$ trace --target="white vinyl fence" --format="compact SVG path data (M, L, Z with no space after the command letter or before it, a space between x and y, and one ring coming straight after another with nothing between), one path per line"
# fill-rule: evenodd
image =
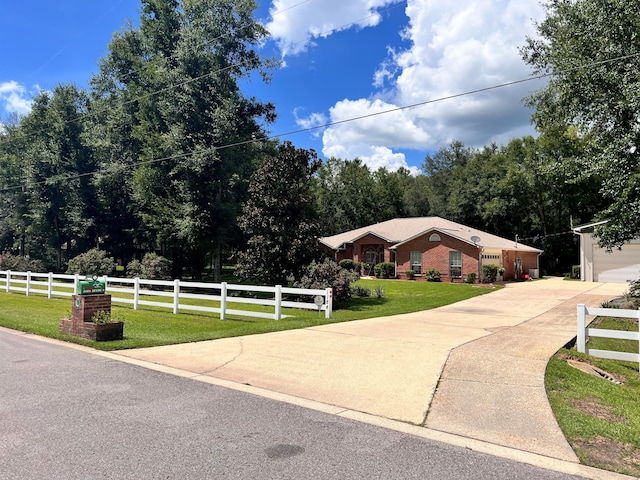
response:
M636 332L628 331L614 330L591 328L587 326L587 316L601 316L640 319L640 309L636 310L586 307L583 303L577 306L577 347L578 351L600 358L602 358L640 363L640 331ZM633 353L603 350L591 349L586 347L588 337L597 337L617 339L635 340L639 342L639 353Z
M235 315L280 320L282 316L282 308L297 308L320 311L324 311L325 318L330 319L332 315L332 289L306 289L282 287L239 285L225 283L188 282L176 279L172 281L150 280L136 278L100 277L107 285L106 293L111 294L113 303L122 303L131 304L136 311L142 305L169 308L176 314L183 310L217 313L223 321L227 315ZM78 275L24 272L0 271L0 288L7 292L22 292L28 296L32 294L43 294L51 298L56 295L70 297L75 293L78 282L83 279ZM273 307L273 313L228 308L233 303L238 304L259 305ZM311 298L311 301L286 300L287 296ZM197 305L199 300L203 303L217 302L218 306ZM149 297L165 298L165 301L149 300ZM185 299L195 300L188 304L184 303Z

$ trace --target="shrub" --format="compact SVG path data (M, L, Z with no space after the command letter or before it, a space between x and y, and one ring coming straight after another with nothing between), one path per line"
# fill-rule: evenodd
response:
M355 271L359 270L361 266L360 263L350 259L344 259L339 262L339 266L344 269L350 271Z
M370 297L371 295L371 289L366 287L358 286L354 286L352 289L352 294L353 296L362 297Z
M384 298L386 293L383 287L379 286L376 286L374 290L377 299L379 299Z
M340 267L334 260L326 259L321 262L314 261L303 269L303 273L301 279L295 283L295 287L315 289L332 288L333 292L333 302L335 309L348 304L352 295L351 284L359 279L359 275L355 272L349 271Z
M441 275L439 271L437 269L433 268L429 268L425 274L425 277L428 282L440 282L441 280Z
M633 280L629 281L629 288L627 292L625 292L625 298L627 302L631 304L634 309L640 307L640 279L637 280Z
M112 257L107 257L107 252L94 248L83 254L78 255L70 260L68 266L67 273L71 274L94 275L109 275L115 270L116 262Z
M16 256L9 253L0 254L0 270L27 271L42 273L45 271L44 263L39 260L29 258L25 256Z
M127 277L132 278L136 277L153 280L170 280L172 264L170 260L153 252L144 254L142 261L134 260L127 264L126 273Z
M496 281L497 276L499 267L494 264L488 264L486 265L482 265L482 274L484 283L492 283Z
M477 275L476 272L470 272L466 274L465 282L467 283L471 283L471 284L475 283Z
M573 265L571 268L570 278L573 279L580 279L581 277L581 266L579 265Z
M404 272L408 280L413 280L415 276L415 272L412 270L408 270Z
M391 262L382 262L375 265L374 270L375 276L381 278L395 278L395 263Z

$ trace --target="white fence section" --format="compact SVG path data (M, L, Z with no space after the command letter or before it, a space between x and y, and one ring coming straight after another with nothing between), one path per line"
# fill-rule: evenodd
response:
M604 316L611 317L640 319L640 309L636 310L603 308L595 308L587 307L583 304L577 305L577 348L579 352L586 353L595 357L602 358L640 363L640 321L639 322L639 332L590 328L587 325L587 316ZM586 347L586 342L589 337L597 337L617 339L635 340L639 342L639 353L633 353L591 349Z
M137 278L99 277L106 282L106 293L112 294L112 302L131 304L135 310L144 305L171 309L175 315L182 310L217 313L223 321L227 315L235 315L280 320L282 316L282 308L296 308L323 311L327 320L332 317L333 301L331 288L321 289L305 289L276 286L257 286L202 282L149 280ZM28 296L32 294L44 294L51 298L55 296L72 296L80 279L80 275L72 275L45 273L0 271L0 286L7 292L23 292ZM229 308L230 303L269 306L274 308L273 313L251 311ZM184 299L200 300L204 302L220 302L217 307L183 303ZM307 297L313 297L313 302L285 300L287 295ZM148 300L147 297L165 297L165 301ZM268 298L258 298L265 293Z

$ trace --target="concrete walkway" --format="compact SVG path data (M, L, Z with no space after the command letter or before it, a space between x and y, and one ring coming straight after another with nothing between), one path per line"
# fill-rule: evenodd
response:
M354 411L408 423L566 461L578 462L559 429L549 406L544 389L544 370L549 357L575 336L577 302L596 306L621 294L626 288L626 284L597 284L547 279L534 282L509 284L505 289L445 307L422 312L260 335L116 352L135 361L149 362L200 377L229 381L334 406L337 411Z

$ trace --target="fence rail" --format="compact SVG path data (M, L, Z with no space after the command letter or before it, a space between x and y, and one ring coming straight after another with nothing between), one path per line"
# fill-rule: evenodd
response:
M638 353L621 352L605 350L591 349L586 346L587 340L590 337L632 340L638 341L640 346L640 310L601 308L586 307L583 303L577 306L577 351L601 358L626 361L639 363L640 370L640 347ZM613 330L592 328L588 327L587 320L587 316L600 316L639 319L639 332Z
M182 310L217 313L223 321L227 315L235 315L279 320L283 317L282 308L296 308L323 311L327 320L332 317L333 300L331 288L321 289L306 289L277 286L257 286L222 283L192 282L177 279L172 281L113 277L104 276L99 279L106 282L106 293L112 294L112 302L133 305L134 310L138 310L141 305L172 309L173 313L177 314ZM80 276L63 274L26 272L0 271L0 286L7 292L22 292L28 296L32 294L43 294L50 298L57 296L71 297L76 291ZM230 303L273 307L273 313L228 308ZM185 299L207 302L217 302L217 306L196 305L180 302ZM286 300L287 295L299 297L314 297L314 302ZM144 299L148 297L157 297L169 299L171 301L159 301ZM260 298L255 294L266 294L269 298ZM202 290L208 293L194 293Z

